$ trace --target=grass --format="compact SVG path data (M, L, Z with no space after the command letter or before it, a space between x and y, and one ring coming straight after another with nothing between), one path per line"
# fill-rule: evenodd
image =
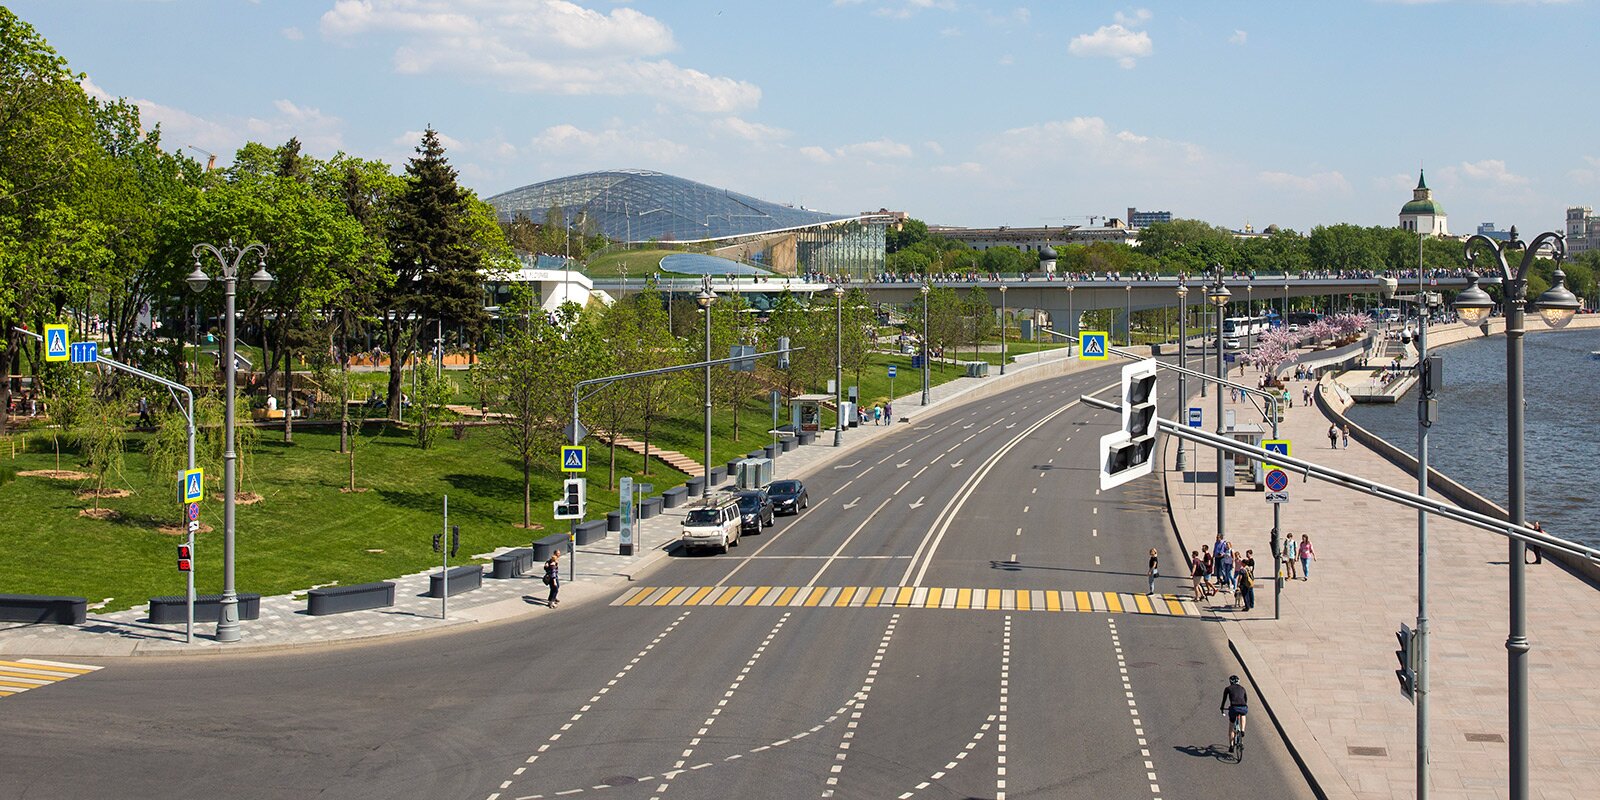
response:
M639 249L615 251L598 256L583 265L582 272L592 278L622 278L622 267L626 267L629 278L642 277L649 274L675 275L661 271L660 262L664 256L686 251L682 250L664 249Z
M502 546L519 545L566 527L550 520L559 478L552 455L534 475L533 518L546 526L545 532L521 530L521 473L493 444L491 428L472 427L463 441L444 433L430 451L418 450L409 431L379 424L368 427L369 440L357 451L358 483L371 491L345 494L345 458L337 452L336 430L300 428L293 446L285 446L265 430L242 488L264 495L262 503L237 506L237 589L269 595L337 581L346 584L387 579L437 565L430 538L440 528L441 496L450 495L451 523L461 527L463 552L455 561ZM78 483L23 476L0 484L0 506L8 510L0 529L0 545L15 556L0 562L0 583L8 592L84 596L95 602L112 597L107 610L125 609L158 595L182 594L184 582L175 567L177 537L157 532L156 526L178 522L181 512L169 480L154 481L146 472L141 435L130 435L125 471L108 485L133 490L131 497L101 502L121 513L119 521L103 522L77 516L90 503L76 498ZM217 529L198 536L196 584L200 593L221 592L222 504L210 495L220 490L219 476L208 476L208 497L201 507L201 520ZM11 460L9 443L0 447L0 468L24 470L54 468L49 439L34 433L26 451ZM589 487L590 519L616 507L616 492L606 491L602 474ZM680 483L683 475L658 462L650 467L661 489ZM619 451L619 474L639 474L643 457ZM63 453L62 468L80 469L76 453Z

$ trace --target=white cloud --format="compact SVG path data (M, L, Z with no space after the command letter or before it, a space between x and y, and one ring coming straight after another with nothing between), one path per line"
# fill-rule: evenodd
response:
M922 11L931 10L954 11L957 7L954 0L903 0L897 3L880 3L874 8L872 13L876 16L895 19L908 19ZM834 5L842 5L837 1Z
M923 142L922 147L926 150L935 155L943 155L945 150L941 144L936 141L931 140Z
M225 164L237 149L252 140L271 146L283 143L292 137L298 138L309 153L330 155L343 149L343 121L313 108L301 106L287 99L274 100L272 112L255 115L209 118L145 98L122 98L139 108L141 124L147 131L160 124L164 148L174 151L188 145L214 153ZM81 84L87 94L103 102L117 98L86 77Z
M1158 174L1163 171L1184 171L1207 160L1203 150L1196 145L1132 132L1127 130L1116 131L1101 117L1075 117L1006 130L983 146L991 161L1011 161L1030 164L1093 164L1122 173Z
M510 91L574 95L642 95L703 112L724 113L757 105L762 92L752 83L688 68L656 57L679 49L670 29L659 20L631 8L614 8L608 14L561 0L340 0L321 17L320 29L327 38L349 40L363 36L396 35L401 41L393 53L394 69L404 74L444 72L494 79Z
M1080 57L1101 57L1115 59L1121 68L1130 69L1136 65L1136 59L1149 56L1153 51L1152 41L1147 32L1131 30L1124 24L1137 21L1119 13L1117 17L1119 21L1111 25L1103 26L1091 34L1081 34L1072 38L1068 46L1068 53ZM1149 18L1146 11L1144 18L1138 21Z
M713 129L720 130L742 139L752 142L767 142L786 138L791 134L787 130L763 124L748 121L735 116L719 118L710 124Z
M1117 24L1129 27L1133 27L1140 26L1144 23L1148 22L1153 16L1149 10L1140 8L1126 14L1117 11L1114 15L1113 21Z
M798 150L801 155L814 162L820 164L826 164L830 163L834 160L834 156L825 149L821 147L812 145L802 147Z
M857 162L876 163L882 161L893 161L907 159L913 157L913 150L909 145L886 138L849 144L829 149L813 145L799 148L799 153L808 160L820 164L828 164L841 160L852 160Z
M1522 186L1529 183L1529 179L1508 171L1505 161L1496 159L1487 159L1474 162L1463 162L1455 167L1447 167L1442 171L1447 179L1487 183L1500 186Z
M547 158L557 157L563 168L571 170L658 166L680 162L691 152L688 146L662 137L646 128L630 128L610 127L595 131L586 130L570 124L560 124L547 128L529 142L535 155Z
M1261 171L1257 177L1260 182L1269 186L1292 190L1307 194L1325 194L1331 192L1347 194L1352 190L1350 184L1340 172L1335 170L1307 175L1301 175L1277 171Z
M1568 175L1570 179L1577 183L1585 185L1593 185L1600 182L1600 157L1590 156L1583 156L1584 166L1569 171Z
M1243 30L1235 30L1228 40L1230 44L1242 46L1246 44L1248 39L1248 33Z
M304 33L299 27L286 27L280 30L280 35L284 38L291 41L300 41L304 39Z

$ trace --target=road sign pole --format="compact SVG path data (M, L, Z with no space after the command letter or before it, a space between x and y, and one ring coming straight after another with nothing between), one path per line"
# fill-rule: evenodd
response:
M448 561L450 545L449 536L448 509L448 495L444 495L443 500L443 518L441 532L442 575L441 610L441 619L447 619L449 588L449 572Z
M187 540L191 557L190 566L186 578L186 604L187 608L186 633L186 643L192 643L194 634L194 609L196 596L194 578L194 546L196 542L196 537L193 530L189 529Z

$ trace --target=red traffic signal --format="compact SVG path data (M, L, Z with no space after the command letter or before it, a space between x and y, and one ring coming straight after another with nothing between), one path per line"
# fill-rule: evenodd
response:
M181 544L177 546L178 554L178 568L180 572L188 572L192 571L192 549L190 545L185 544Z

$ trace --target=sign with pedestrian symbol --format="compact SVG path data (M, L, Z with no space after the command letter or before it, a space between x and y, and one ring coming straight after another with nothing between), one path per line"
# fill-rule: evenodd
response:
M1292 455L1291 440L1265 440L1262 444L1263 449L1288 457ZM1269 470L1276 468L1274 464L1266 464L1265 468Z
M581 446L562 446L561 468L563 472L586 472L586 447Z
M1265 472L1264 482L1267 490L1266 497L1268 503L1285 503L1289 501L1287 489L1289 482L1288 474L1280 468L1272 467Z
M196 504L203 499L203 469L193 469L181 473L180 488L182 492L183 502L187 504ZM195 505L195 515L199 511Z
M1109 356L1109 333L1104 331L1081 331L1080 336L1080 351L1079 356L1080 360L1107 360Z
M45 324L46 361L50 362L61 362L68 361L70 355L69 350L70 342L66 324Z

